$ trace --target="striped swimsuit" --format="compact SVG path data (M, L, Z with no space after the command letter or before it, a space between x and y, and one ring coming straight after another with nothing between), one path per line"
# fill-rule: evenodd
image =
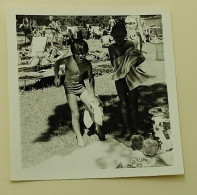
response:
M80 96L84 91L86 89L85 87L85 83L83 82L79 83L81 82L73 82L69 85L68 85L65 83L64 82L64 86L66 94L72 94Z

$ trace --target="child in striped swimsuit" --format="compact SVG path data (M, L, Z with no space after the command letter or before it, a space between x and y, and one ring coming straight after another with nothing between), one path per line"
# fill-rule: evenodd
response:
M65 92L67 97L68 103L70 107L72 116L72 125L75 132L78 144L80 147L84 147L85 145L83 138L80 131L79 116L79 111L77 101L77 95L88 109L90 107L89 104L90 99L95 98L94 85L94 78L92 72L92 66L90 62L86 58L86 56L88 52L88 46L86 42L84 40L80 39L75 39L71 44L71 51L73 55L60 59L56 61L54 70L55 72L55 78L54 83L57 87L60 83L60 81L58 73L59 71L59 66L63 64L65 65L65 80L64 84ZM100 125L95 123L97 133L100 139L101 140L105 140L105 136L103 132L101 131L100 126ZM88 76L89 80L90 87L89 91L88 91L85 86L84 81Z

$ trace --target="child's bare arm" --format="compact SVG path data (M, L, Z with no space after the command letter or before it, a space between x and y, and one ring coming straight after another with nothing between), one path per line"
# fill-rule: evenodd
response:
M54 71L55 77L54 82L55 86L59 86L60 84L59 73L59 69L60 65L59 60L57 60L54 65Z
M59 69L60 65L59 60L57 60L54 65L54 69L55 77L59 77Z

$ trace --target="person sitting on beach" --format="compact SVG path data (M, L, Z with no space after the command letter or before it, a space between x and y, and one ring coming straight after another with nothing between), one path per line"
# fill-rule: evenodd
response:
M105 29L103 32L103 34L101 38L100 37L101 43L103 48L108 48L111 43L113 39L110 34L109 36L108 33Z
M118 22L112 29L111 34L115 42L108 47L111 63L114 67L115 71L113 78L115 82L116 89L120 100L121 106L121 110L124 127L118 136L123 137L129 140L133 134L138 133L138 86L145 84L152 76L145 73L139 66L145 59L141 52L137 49L136 49L134 44L132 40L126 40L127 31L124 23Z
M105 140L105 135L101 129L102 121L96 121L96 117L98 109L95 109L96 112L91 112L94 107L90 102L95 102L91 100L96 98L94 88L95 84L93 75L92 70L92 66L90 62L86 58L89 48L87 42L81 39L74 39L71 45L71 49L72 55L62 59L56 61L54 69L55 77L54 82L55 86L60 86L60 79L58 74L60 65L65 65L65 76L64 87L69 106L71 110L72 120L72 126L76 135L77 142L80 147L84 147L85 145L80 129L79 118L79 110L77 100L78 96L84 104L89 110L95 124L97 133L100 140ZM84 80L89 78L89 89L86 88Z
M57 33L61 33L61 23L58 21L54 22L56 23L56 31Z
M56 60L58 60L62 55L63 57L63 53L58 49L56 48L58 47L51 46L51 47L43 52L39 53L37 53L37 55L30 59L29 64L30 67L37 67L37 71L39 68L39 67L44 66L42 67L54 64Z

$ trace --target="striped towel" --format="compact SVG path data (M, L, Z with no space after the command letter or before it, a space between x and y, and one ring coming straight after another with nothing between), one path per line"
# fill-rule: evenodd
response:
M127 84L130 90L131 90L139 86L140 85L146 85L146 84L151 78L155 78L155 76L150 75L146 73L141 69L139 65L145 61L145 58L141 52L137 49L129 48L124 55L117 58L113 61L114 66L115 68L115 72L113 76L112 75L112 79L117 80L118 80L125 77L126 79Z

